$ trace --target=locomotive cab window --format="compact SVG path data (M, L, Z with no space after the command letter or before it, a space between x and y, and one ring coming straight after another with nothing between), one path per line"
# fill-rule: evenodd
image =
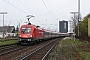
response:
M22 28L22 33L27 34L29 34L31 32L31 28Z

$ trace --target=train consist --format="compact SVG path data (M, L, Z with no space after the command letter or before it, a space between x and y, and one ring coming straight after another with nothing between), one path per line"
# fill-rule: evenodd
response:
M55 32L52 32L48 30L41 28L38 26L32 25L31 23L27 23L29 24L22 25L20 28L18 42L21 44L31 44L45 40L53 38L60 37L60 34Z

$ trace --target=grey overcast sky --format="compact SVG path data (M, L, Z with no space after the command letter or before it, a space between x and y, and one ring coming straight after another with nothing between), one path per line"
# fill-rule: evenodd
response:
M71 15L70 12L75 11L75 12L78 11L78 0L0 0L0 12L7 12L7 14L3 15L6 17L4 17L5 21L5 25L12 25L17 26L20 21L20 25L25 24L26 21L27 23L27 19L26 16L28 15L32 15L36 17L34 18L32 18L30 19L32 24L39 25L42 27L49 29L58 29L58 21L65 20L69 21L70 20L71 20L72 13ZM90 14L90 0L80 0L81 5L80 8L81 6L80 10L82 17L86 16L89 12ZM1 13L0 16L0 26L4 25L2 24L3 22L3 16Z

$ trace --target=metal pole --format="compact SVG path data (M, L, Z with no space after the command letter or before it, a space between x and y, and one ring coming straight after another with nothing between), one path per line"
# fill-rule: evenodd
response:
M4 37L4 14L7 14L7 12L0 12L0 14L3 14L3 39Z
M20 30L20 21L19 24L19 29L18 30ZM18 31L18 32L19 32L20 31Z
M4 32L5 34L4 25L4 13L3 16L3 39L4 37Z
M74 44L75 42L75 21L74 23ZM74 14L74 21L75 19L75 12Z
M78 37L80 32L79 31L80 31L79 26L80 28L79 24L80 14L80 0L78 0L78 35Z

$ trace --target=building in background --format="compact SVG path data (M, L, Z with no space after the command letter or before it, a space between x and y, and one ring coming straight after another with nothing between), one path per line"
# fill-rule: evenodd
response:
M8 33L11 33L14 31L15 27L13 26L3 26L5 27L1 26L0 27L0 38L3 38L3 33L5 38L6 37L8 36ZM9 35L10 35L11 34L9 34Z
M68 21L62 20L64 21L59 21L59 32L62 33L67 33L68 31Z

